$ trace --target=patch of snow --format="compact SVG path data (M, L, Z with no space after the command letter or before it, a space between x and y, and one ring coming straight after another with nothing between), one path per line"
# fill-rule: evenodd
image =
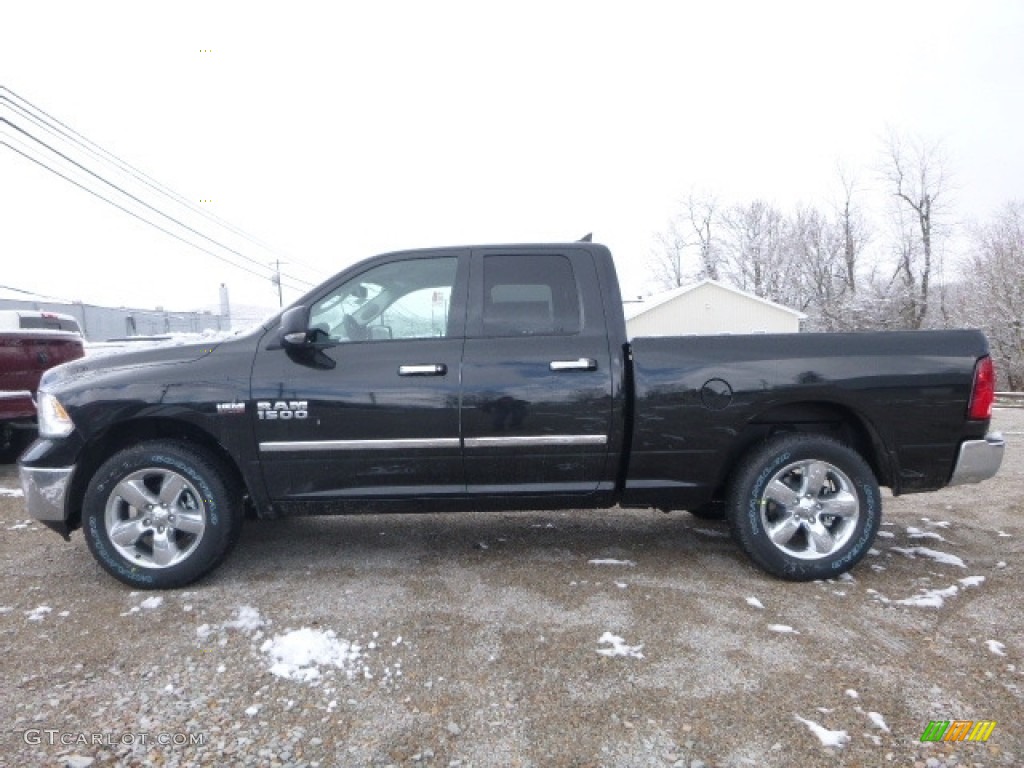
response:
M808 720L796 715L796 719L805 724L824 746L829 747L842 747L851 740L848 734L845 730L830 730L825 728L814 721Z
M29 621L42 621L45 617L48 614L52 611L52 607L45 605L40 605L30 611L26 611L25 614Z
M867 715L875 727L886 732L891 732L884 719L880 713L872 711L868 711Z
M1005 568L1006 566L1006 562L1004 561L1000 561L995 564L996 569L997 568Z
M909 525L906 530L910 538L932 538L941 541L945 541L944 537L936 533L928 531L923 531L920 529Z
M990 652L999 656L1005 656L1005 645L999 641L993 640L987 640L986 644Z
M951 565L962 568L967 568L962 559L954 555L919 546L907 548L891 547L891 551L897 552L905 555L913 559L917 555L930 558L940 563Z
M274 675L301 682L311 682L321 677L319 666L328 666L343 670L349 679L353 679L357 671L357 663L362 657L362 648L358 645L337 637L332 630L323 631L304 627L274 637L265 641L260 650L268 655L273 663L269 671Z
M614 583L617 588L622 589L626 589L628 585L624 582L615 581Z
M851 698L855 699L859 699L859 693L854 689L846 689L845 694Z
M964 578L958 580L965 588L978 586L985 581L985 576L972 576Z
M162 605L164 598L161 596L153 596L143 600L140 604L140 608L147 610L154 610Z
M17 522L12 526L6 530L23 530L28 529L32 524L32 520L26 520Z
M950 527L951 523L948 521L934 521L926 517L922 517L921 520L931 526L945 529ZM947 510L950 511L952 510L952 506L947 506Z
M884 538L894 538L895 534L889 531L885 531L879 530L876 535L876 536Z
M14 488L16 489L6 488L0 487L0 497L23 497L23 491L20 489Z
M600 644L609 644L610 647L597 649L598 653L609 657L624 656L640 659L645 658L642 652L643 644L635 646L630 646L626 644L623 638L606 631L597 642Z
M769 630L774 632L786 634L801 634L796 630L791 627L792 626L777 624L771 624L767 626Z
M252 632L268 624L260 615L258 610L251 606L245 605L239 607L236 611L236 618L230 621L224 623L223 627L227 629L234 629L245 632Z
M903 605L913 607L922 607L939 609L943 606L945 598L951 597L957 594L959 589L955 584L945 589L921 590L921 594L915 595L911 597L897 600L891 600L881 595L876 596L878 600L885 604Z
M605 565L622 566L635 567L636 565L635 561L629 560L622 560L607 558L603 559L592 559L588 561L588 564L601 566Z
M260 707L259 705L252 705L245 710L245 714L250 717L252 717L258 714Z
M1000 530L998 531L997 532L999 537L1010 537L1013 535Z
M764 609L764 606L758 598L751 596L745 597L745 602L749 605L756 608L760 609Z

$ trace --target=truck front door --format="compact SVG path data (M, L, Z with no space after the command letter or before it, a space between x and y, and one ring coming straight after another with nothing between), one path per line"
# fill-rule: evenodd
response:
M459 426L459 375L463 346L469 253L448 251L391 256L343 277L310 302L308 324L318 348L298 349L282 347L274 331L268 334L255 358L252 381L252 416L262 466L269 493L276 502L323 502L342 499L372 499L456 495L465 493Z

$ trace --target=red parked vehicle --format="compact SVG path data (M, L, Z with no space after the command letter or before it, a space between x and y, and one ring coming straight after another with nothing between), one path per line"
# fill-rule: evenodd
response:
M0 310L0 461L9 462L14 460L20 451L36 435L36 416L35 395L41 377L44 371L59 364L82 357L84 353L82 334L76 319L70 315L30 310Z

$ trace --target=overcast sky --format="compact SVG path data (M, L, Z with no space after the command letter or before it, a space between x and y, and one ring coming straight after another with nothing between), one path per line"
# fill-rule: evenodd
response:
M764 198L786 208L798 202L827 202L834 189L837 161L857 170L868 188L886 128L944 142L957 177L957 214L980 220L1006 201L1024 196L1024 2L622 2L445 2L307 3L209 2L15 2L2 2L1 84L202 208L274 247L265 251L177 206L174 216L250 257L253 272L279 256L291 277L315 282L357 260L387 250L436 245L576 239L590 231L613 250L627 295L644 291L652 240L691 189L712 189L726 200ZM183 309L217 304L219 283L227 283L234 303L277 305L270 280L249 275L143 224L0 145L0 284L93 303ZM43 161L38 146L0 122L8 141ZM64 169L88 187L111 191L65 165ZM0 101L0 118L26 122ZM184 232L220 255L242 260Z

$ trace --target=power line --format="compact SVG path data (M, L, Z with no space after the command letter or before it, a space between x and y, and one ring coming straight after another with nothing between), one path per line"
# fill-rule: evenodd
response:
M196 244L125 207L78 182L43 162L22 151L4 139L0 139L0 143L20 155L78 187L135 218L184 243L238 269L253 275L261 279L267 279L266 275L258 273L242 265L231 261L222 255ZM294 290L300 291L305 290L294 286L288 286ZM1 118L0 122L7 122Z
M284 256L280 252L246 232L196 205L191 201L100 146L36 105L4 86L0 86L0 101L6 101L14 108L41 127L81 147L94 156L105 162L114 164L120 169L145 185L185 206L194 212L234 233L265 250L279 256ZM291 263L304 267L314 272L322 272L321 269L305 264L292 258ZM44 121L29 113L29 109L42 116ZM293 279L313 285L292 276ZM5 97L4 92L11 95Z
M228 246L206 235L171 215L160 210L112 182L72 159L49 144L3 117L0 117L0 123L5 123L15 130L31 139L62 159L148 209L194 234L239 257L262 268L266 268L263 264ZM312 288L313 284L293 277L298 282L304 282ZM154 225L146 219L140 219ZM223 258L226 263L232 263ZM168 231L158 227L162 231Z

